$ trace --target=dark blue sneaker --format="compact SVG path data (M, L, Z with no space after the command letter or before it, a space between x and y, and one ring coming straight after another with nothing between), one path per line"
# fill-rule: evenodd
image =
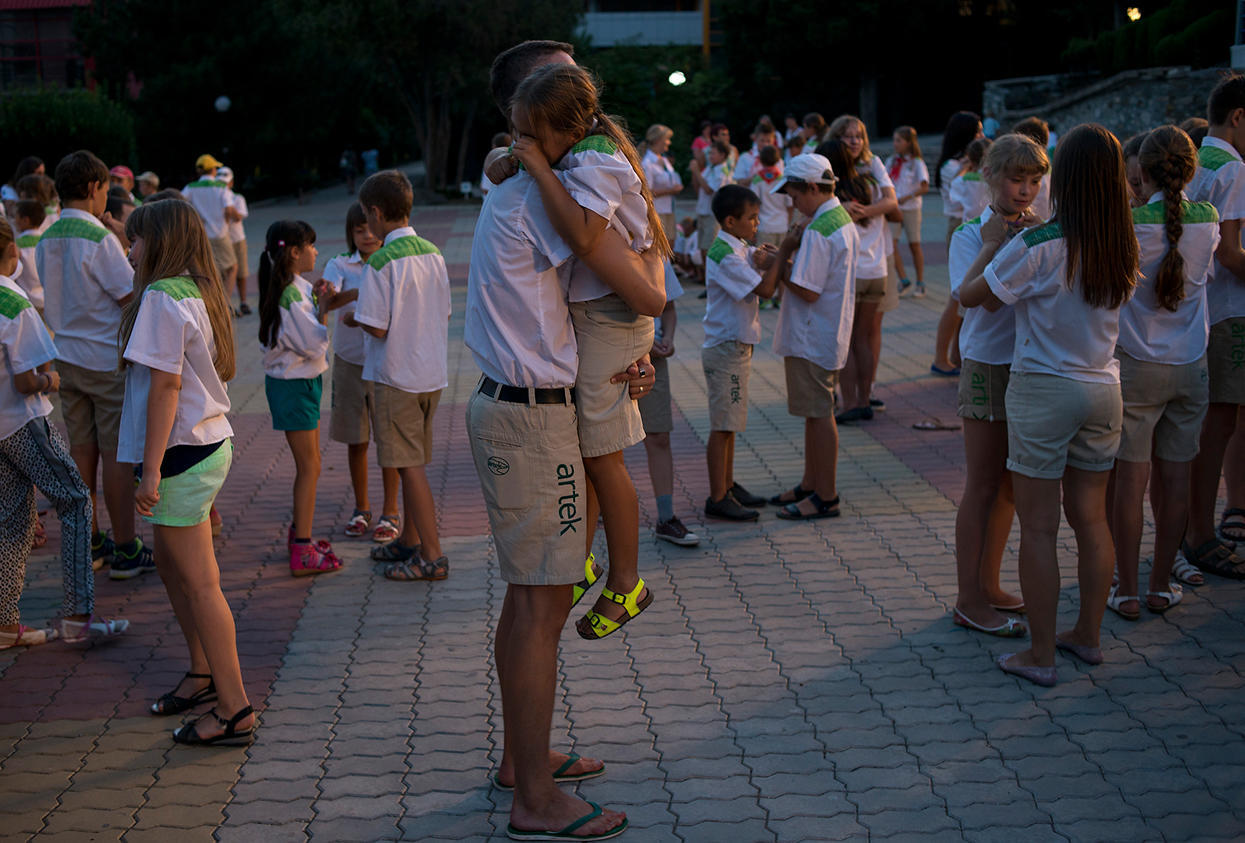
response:
M139 538L135 538L129 547L116 546L109 576L115 580L122 580L129 579L154 570L155 566L151 549L144 544Z
M112 563L115 550L115 546L111 538L106 533L100 532L92 534L92 563L93 571L98 571Z

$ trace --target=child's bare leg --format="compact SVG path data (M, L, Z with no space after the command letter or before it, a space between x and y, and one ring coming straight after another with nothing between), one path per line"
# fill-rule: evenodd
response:
M382 468L383 502L382 514L396 517L399 512L399 504L398 500L400 485L400 475L397 468Z
M348 444L348 465L354 497L354 509L361 511L370 511L370 505L368 487L368 475L367 458L369 442Z
M286 431L286 437L294 457L296 466L296 474L293 492L293 515L294 537L301 540L309 540L312 533L315 507L316 489L321 466L318 429L297 431Z
M934 351L934 364L940 368L945 369L953 368L948 355L953 343L958 346L957 338L959 322L958 311L959 303L954 299L949 299L939 320L936 333L936 343Z
M924 258L922 246L920 242L910 242L909 246L915 270L916 280L922 282L924 281ZM898 251L896 251L897 263L898 261Z
M595 535L601 514L601 508L590 472L586 478L585 491L585 557L592 553Z
M189 656L189 673L210 675L211 669L205 652L201 644L188 595L188 587L175 560L170 557L167 542L167 532L158 526L154 531L154 556L159 574L164 585L180 629L186 642ZM175 690L182 696L189 696L207 687L211 678L183 678Z
M634 486L625 465L622 450L602 456L584 458L585 471L596 489L605 526L609 562L606 586L619 595L630 593L638 584L638 502ZM601 596L594 610L616 621L624 617L626 610Z
M435 561L443 555L437 530L435 504L424 467L420 465L398 469L401 479L404 516L402 532L398 540L405 547L421 546L421 554L424 559Z
M901 279L905 277L905 270L902 257L900 251L900 238L897 236L892 238L893 242L893 254L892 256L896 272Z
M707 463L710 485L710 497L716 501L722 499L730 487L729 475L731 474L729 463L735 433L728 431L711 431L707 447Z
M113 539L118 546L125 545L133 541L135 537L134 508L134 478L131 465L118 463L115 450L107 451L101 450L103 496L113 532Z

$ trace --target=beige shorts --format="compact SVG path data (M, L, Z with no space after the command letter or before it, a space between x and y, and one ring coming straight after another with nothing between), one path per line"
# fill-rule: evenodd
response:
M442 390L424 393L411 393L380 383L373 383L372 424L376 439L378 464L383 468L405 468L426 465L432 453L433 420Z
M885 276L874 278L856 278L855 300L858 304L864 302L871 303L881 303L885 297L887 281Z
M887 272L884 296L879 305L878 309L880 313L888 313L897 307L900 299L899 294L899 278L896 268L896 263L893 255L887 257Z
M334 441L347 444L367 444L370 438L370 419L373 403L374 383L362 380L363 367L346 361L335 355L333 359L329 437Z
M674 212L657 214L663 230L669 242L673 245L676 234L676 216Z
M780 246L783 240L786 236L786 232L758 232L755 239L757 245L768 244L775 246Z
M125 393L125 373L92 371L58 360L55 365L61 380L59 391L62 412L71 446L97 444L101 451L115 452L118 444L120 422Z
M963 219L959 217L947 217L946 243L949 246L952 235L957 227L963 223Z
M642 421L644 434L670 433L673 429L672 396L667 358L654 357L652 361L656 381L651 390L641 397L637 402Z
M584 457L595 457L620 451L643 440L644 431L636 401L630 398L627 384L610 384L610 377L623 371L651 349L654 336L654 319L638 315L616 294L592 301L570 303L570 309L578 346L578 364L576 388L580 448Z
M784 366L788 399L788 412L793 416L818 419L831 417L834 413L834 391L838 382L838 371L825 369L806 359L795 357L784 357Z
M1005 398L1010 376L1010 364L989 364L965 358L961 363L958 388L957 415L962 418L993 422L1003 422L1007 421Z
M720 227L716 219L712 214L697 216L698 223L697 228L699 251L706 252L710 249L717 237Z
M707 386L709 403L710 429L714 431L742 432L746 429L748 394L748 384L753 348L751 344L730 341L702 350L702 364Z
M901 210L903 218L902 222L889 222L893 239L899 240L901 233L905 235L909 244L919 244L921 240L922 210L918 208L913 210Z
M1202 426L1208 405L1209 389L1207 368L1205 359L1182 365L1168 365L1137 360L1118 350L1115 356L1119 357L1123 414L1121 442L1117 459L1131 462L1148 463L1152 455L1169 462L1190 462L1197 456Z
M219 272L224 273L236 265L236 258L232 242L226 237L214 239L209 239L212 255Z
M584 577L586 481L579 448L574 405L507 403L474 391L467 407L467 426L473 459L481 484L503 581L521 585L564 585L577 582Z
M1042 479L1060 479L1068 467L1097 472L1108 471L1113 467L1120 441L1122 414L1122 401L1119 384L1083 382L1048 374L1019 373L1012 371L1006 394L1008 421L1008 469L1025 476Z
M244 239L239 241L234 241L232 245L235 258L235 263L238 269L238 276L245 277L248 272L248 254L247 241Z
M1245 404L1245 316L1223 320L1211 326L1206 360L1209 377L1209 399L1211 403Z

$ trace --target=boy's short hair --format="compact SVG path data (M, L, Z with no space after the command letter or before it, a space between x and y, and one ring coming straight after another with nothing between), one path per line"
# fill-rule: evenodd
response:
M135 204L133 198L123 186L119 185L114 185L108 189L106 209L115 219L121 219L124 206L129 206L133 208Z
M57 192L63 200L83 200L88 198L90 183L97 183L106 186L111 182L108 169L104 162L88 150L80 150L64 156L55 168L55 186Z
M1011 132L1028 136L1041 146L1045 148L1049 143L1049 127L1047 122L1036 116L1030 116L1018 122L1012 127Z
M715 141L709 146L725 157L729 157L730 153L730 146L721 141Z
M1226 124L1232 111L1245 107L1245 75L1237 74L1231 74L1222 79L1214 88L1208 98L1207 111L1207 119L1211 125L1219 126Z
M777 147L773 145L765 145L760 150L759 155L759 159L762 165L767 166L774 166L781 160L781 156Z
M993 143L989 138L982 137L974 140L968 145L965 154L969 161L976 167L980 167L986 153Z
M729 216L739 218L751 207L760 207L760 199L753 191L740 185L730 184L722 187L714 195L712 201L712 211L719 224L723 224Z
M491 146L494 148L505 146L510 146L513 142L512 136L507 132L500 132L493 135Z
M1125 159L1138 157L1140 150L1142 144L1150 132L1146 130L1133 135L1126 140L1122 145L1122 152Z
M27 198L35 200L46 206L55 204L57 197L54 180L44 174L32 173L20 178L15 186L20 198Z
M358 201L364 209L374 207L378 208L383 219L387 221L408 220L413 206L413 192L410 180L401 172L394 169L378 171L367 178L360 188Z
M722 123L716 123L712 125L711 132L711 136L714 136L718 134L722 131L727 131L729 134L729 128L726 124Z
M24 219L28 224L27 228L37 228L42 225L46 218L45 206L40 202L33 199L21 199L16 204L14 217Z
M786 145L788 149L799 148L803 148L806 144L806 140L802 134L797 134L789 139Z
M490 89L495 102L508 121L510 103L521 82L539 66L542 60L553 54L560 52L573 56L574 48L571 44L549 40L528 40L509 48L496 56L490 70Z

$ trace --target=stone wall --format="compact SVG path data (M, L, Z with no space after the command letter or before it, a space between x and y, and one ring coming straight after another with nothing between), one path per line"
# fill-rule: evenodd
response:
M1205 117L1207 96L1226 69L1217 68L1193 70L1187 67L1166 67L1126 71L1104 80L1094 81L1083 75L1064 75L987 81L983 94L983 110L994 114L1005 128L1025 116L1037 114L1053 124L1060 133L1080 123L1097 122L1124 138L1141 130L1195 116Z

